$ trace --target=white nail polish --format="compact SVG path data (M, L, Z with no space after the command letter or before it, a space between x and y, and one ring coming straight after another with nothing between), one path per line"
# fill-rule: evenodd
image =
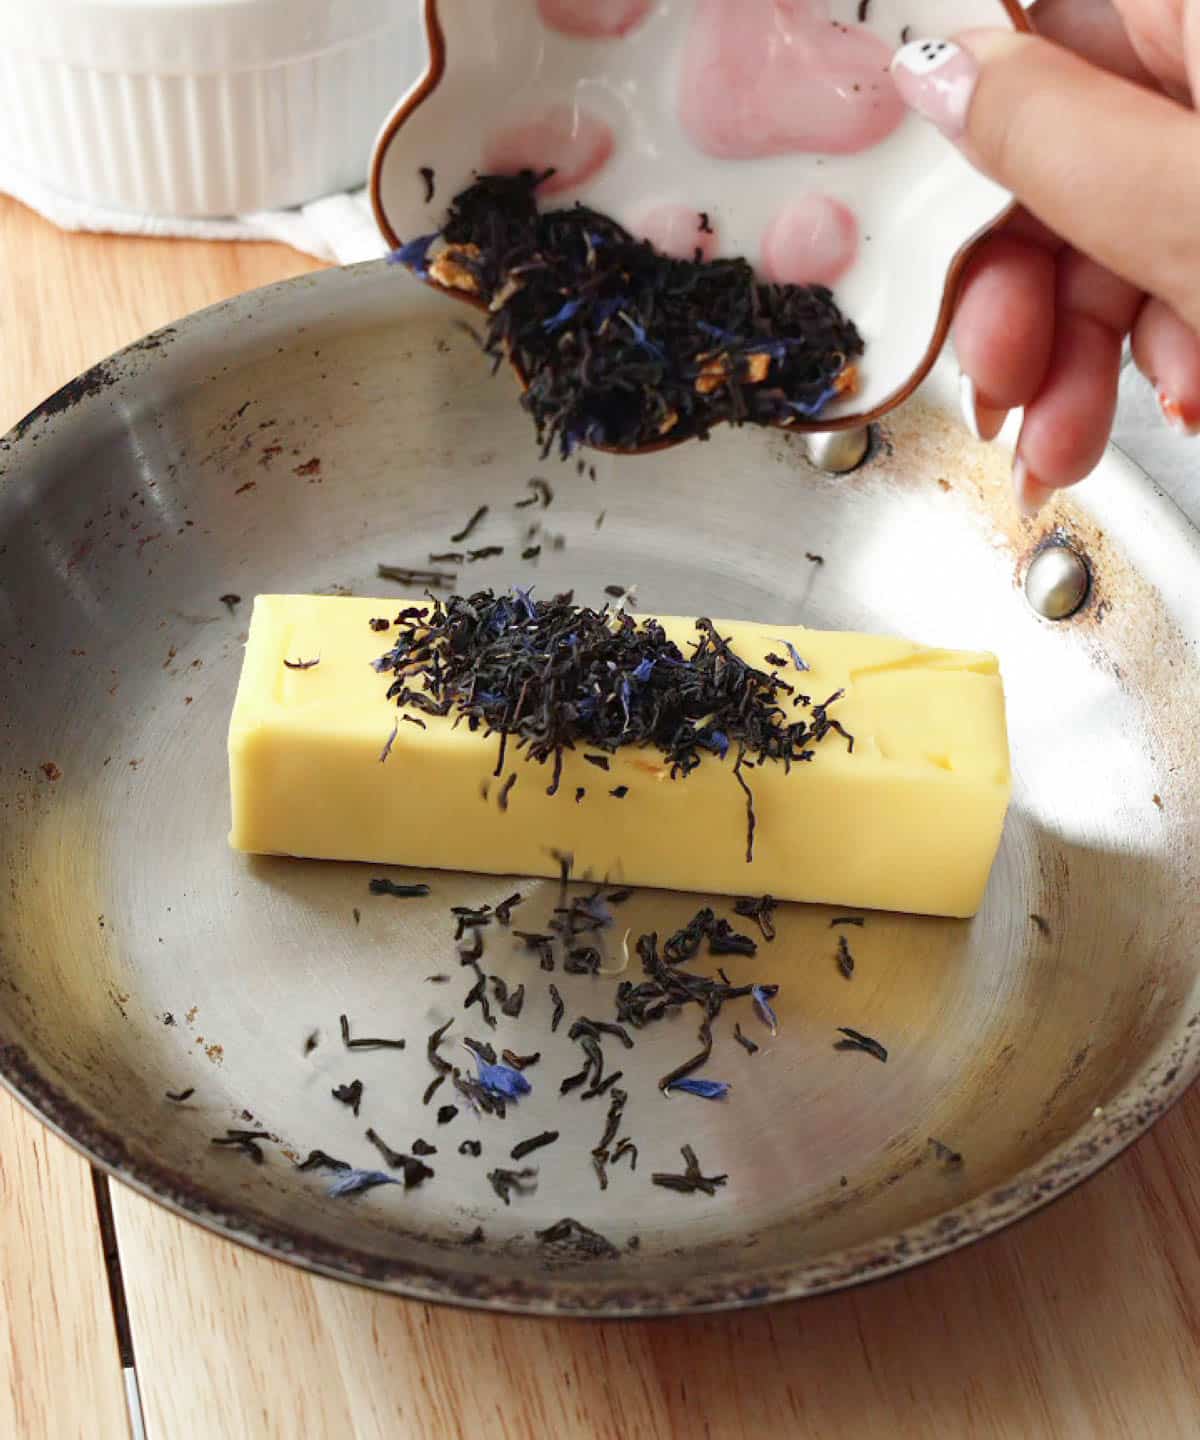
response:
M1008 414L1008 410L998 409L978 404L976 383L967 373L961 373L959 383L960 405L963 421L967 429L976 440L987 442L994 440L1002 429Z
M1054 494L1054 489L1043 484L1030 472L1024 460L1018 455L1014 461L1012 472L1013 485L1019 510L1024 518L1029 519L1036 517Z
M894 56L892 65L901 67L914 75L926 75L942 68L962 53L959 46L950 41L939 39L915 40L901 47Z

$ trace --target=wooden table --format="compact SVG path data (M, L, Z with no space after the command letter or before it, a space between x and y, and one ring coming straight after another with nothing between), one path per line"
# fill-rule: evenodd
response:
M802 1305L682 1322L584 1324L490 1318L397 1301L311 1277L213 1238L103 1178L5 1096L0 1102L0 1436L26 1440L121 1437L131 1431L97 1199L109 1194L116 1230L109 1247L124 1284L136 1381L149 1440L292 1440L380 1440L540 1437L876 1437L1194 1437L1200 1434L1200 1090L1152 1132L1093 1182L1006 1234L896 1280ZM315 267L281 247L64 236L11 201L0 201L0 273L4 278L0 431L89 363L156 326L227 295Z

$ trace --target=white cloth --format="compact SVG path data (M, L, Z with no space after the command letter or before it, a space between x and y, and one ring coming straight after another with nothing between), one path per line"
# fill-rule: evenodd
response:
M319 259L345 265L383 256L387 247L377 228L365 189L324 197L292 210L258 212L229 218L193 219L139 214L100 207L56 193L0 161L0 192L9 194L64 230L214 240L253 240L278 241Z

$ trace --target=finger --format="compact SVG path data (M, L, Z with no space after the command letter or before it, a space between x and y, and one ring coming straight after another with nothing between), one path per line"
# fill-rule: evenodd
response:
M990 440L998 433L1009 409L1027 405L1041 386L1051 354L1056 281L1054 256L1043 246L1000 232L984 241L972 258L962 284L953 331L954 345L963 375L962 402L965 421L977 438Z
M1130 33L1114 4L1098 3L1094 0L1040 0L1029 11L1035 30L1041 36L1064 46L1090 63L1139 84L1153 86L1157 78L1143 63L1130 39Z
M1200 435L1200 338L1171 308L1159 300L1150 299L1143 307L1135 323L1132 338L1133 357L1138 367L1155 387L1161 409L1168 424L1182 434Z
M1035 511L1048 490L1072 484L1089 474L1103 454L1115 414L1123 337L1135 321L1142 298L1140 291L1078 253L1066 252L1059 259L1056 294L1057 309L1052 350L1043 383L1025 411L1014 469L1018 497L1027 513Z
M913 42L898 51L891 68L901 97L958 143L972 162L1016 195L1037 218L1118 275L1172 303L1186 322L1200 326L1200 292L1194 281L1200 262L1200 118L1164 97L1099 70L1046 40L1012 31L974 31L961 37L962 46L946 41Z

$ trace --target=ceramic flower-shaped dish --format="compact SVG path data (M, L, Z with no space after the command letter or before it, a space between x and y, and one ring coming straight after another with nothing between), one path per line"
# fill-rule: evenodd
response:
M1013 0L794 0L425 0L430 68L390 116L377 143L370 179L378 224L393 247L440 228L449 201L480 173L555 169L539 192L544 207L584 202L677 256L746 256L764 280L827 283L866 341L857 392L793 428L824 430L860 425L903 401L927 373L945 338L957 283L972 241L1004 214L1011 197L973 169L931 126L904 111L887 72L892 53L902 42L974 26L1029 26L1018 0Z

